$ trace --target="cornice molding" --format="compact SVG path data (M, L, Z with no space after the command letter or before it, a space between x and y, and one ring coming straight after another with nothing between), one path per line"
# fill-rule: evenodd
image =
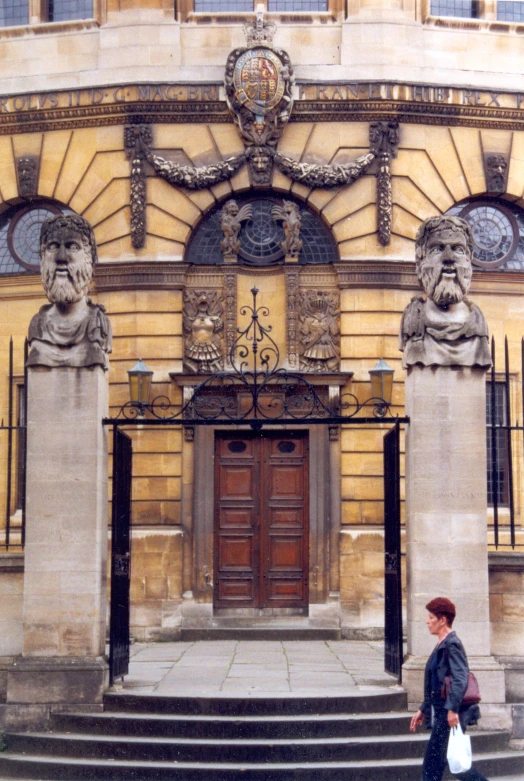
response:
M119 290L148 290L153 289L176 290L203 285L207 276L211 287L217 286L219 276L229 271L248 276L282 275L289 267L285 265L266 267L249 267L225 264L206 267L192 266L176 261L131 261L105 262L96 265L94 279L94 294ZM295 266L306 287L320 282L314 277L324 277L323 284L330 284L340 289L361 288L374 288L419 290L414 262L404 261L369 260L340 261L329 267ZM524 295L524 272L505 272L495 271L474 271L471 291L473 295L483 294Z
M192 83L159 82L93 86L89 89L47 91L0 96L0 135L64 129L146 123L232 123L233 119L222 96L220 82ZM323 82L299 82L300 97L295 100L290 122L311 122L395 120L402 123L524 130L524 93L476 90L438 85L409 85L384 81L375 83ZM447 98L437 100L444 92Z

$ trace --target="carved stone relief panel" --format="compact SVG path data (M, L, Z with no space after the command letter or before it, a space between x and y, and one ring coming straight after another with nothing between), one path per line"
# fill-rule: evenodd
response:
M313 269L301 272L297 302L296 337L299 366L302 371L317 373L338 372L340 364L340 299L336 273L331 267Z
M187 273L183 299L183 322L184 352L183 365L186 372L193 374L207 374L221 371L224 367L225 346L224 341L224 297L222 276L214 270L208 273L201 269L199 273Z

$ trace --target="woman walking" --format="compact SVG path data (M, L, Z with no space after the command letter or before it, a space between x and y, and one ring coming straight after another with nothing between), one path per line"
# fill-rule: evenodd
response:
M424 682L424 701L411 721L410 730L414 733L418 725L423 723L432 730L425 754L423 765L423 781L441 781L447 765L447 748L450 729L460 724L463 730L469 725L477 723L480 713L478 705L463 705L462 701L467 688L468 670L468 661L463 645L452 628L456 612L455 606L449 599L438 597L427 604L428 615L426 622L429 632L437 637L438 643L426 663ZM488 781L485 777L473 767L467 771L456 776L464 781ZM450 687L446 699L441 694L446 676L450 676Z

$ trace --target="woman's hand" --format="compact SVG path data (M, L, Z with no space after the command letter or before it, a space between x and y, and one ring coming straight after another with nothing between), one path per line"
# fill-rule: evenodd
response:
M422 711L418 710L414 716L412 717L410 725L410 731L415 732L418 725L422 724L424 719L424 715Z
M448 713L447 719L449 727L452 728L458 726L459 722L459 718L457 713L450 710Z

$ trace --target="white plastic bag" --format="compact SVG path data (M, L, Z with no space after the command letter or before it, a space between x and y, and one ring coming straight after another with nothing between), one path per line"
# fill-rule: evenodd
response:
M471 768L472 762L471 743L470 736L464 734L459 723L458 726L450 729L447 752L447 757L449 768L452 774L456 774L465 772Z

